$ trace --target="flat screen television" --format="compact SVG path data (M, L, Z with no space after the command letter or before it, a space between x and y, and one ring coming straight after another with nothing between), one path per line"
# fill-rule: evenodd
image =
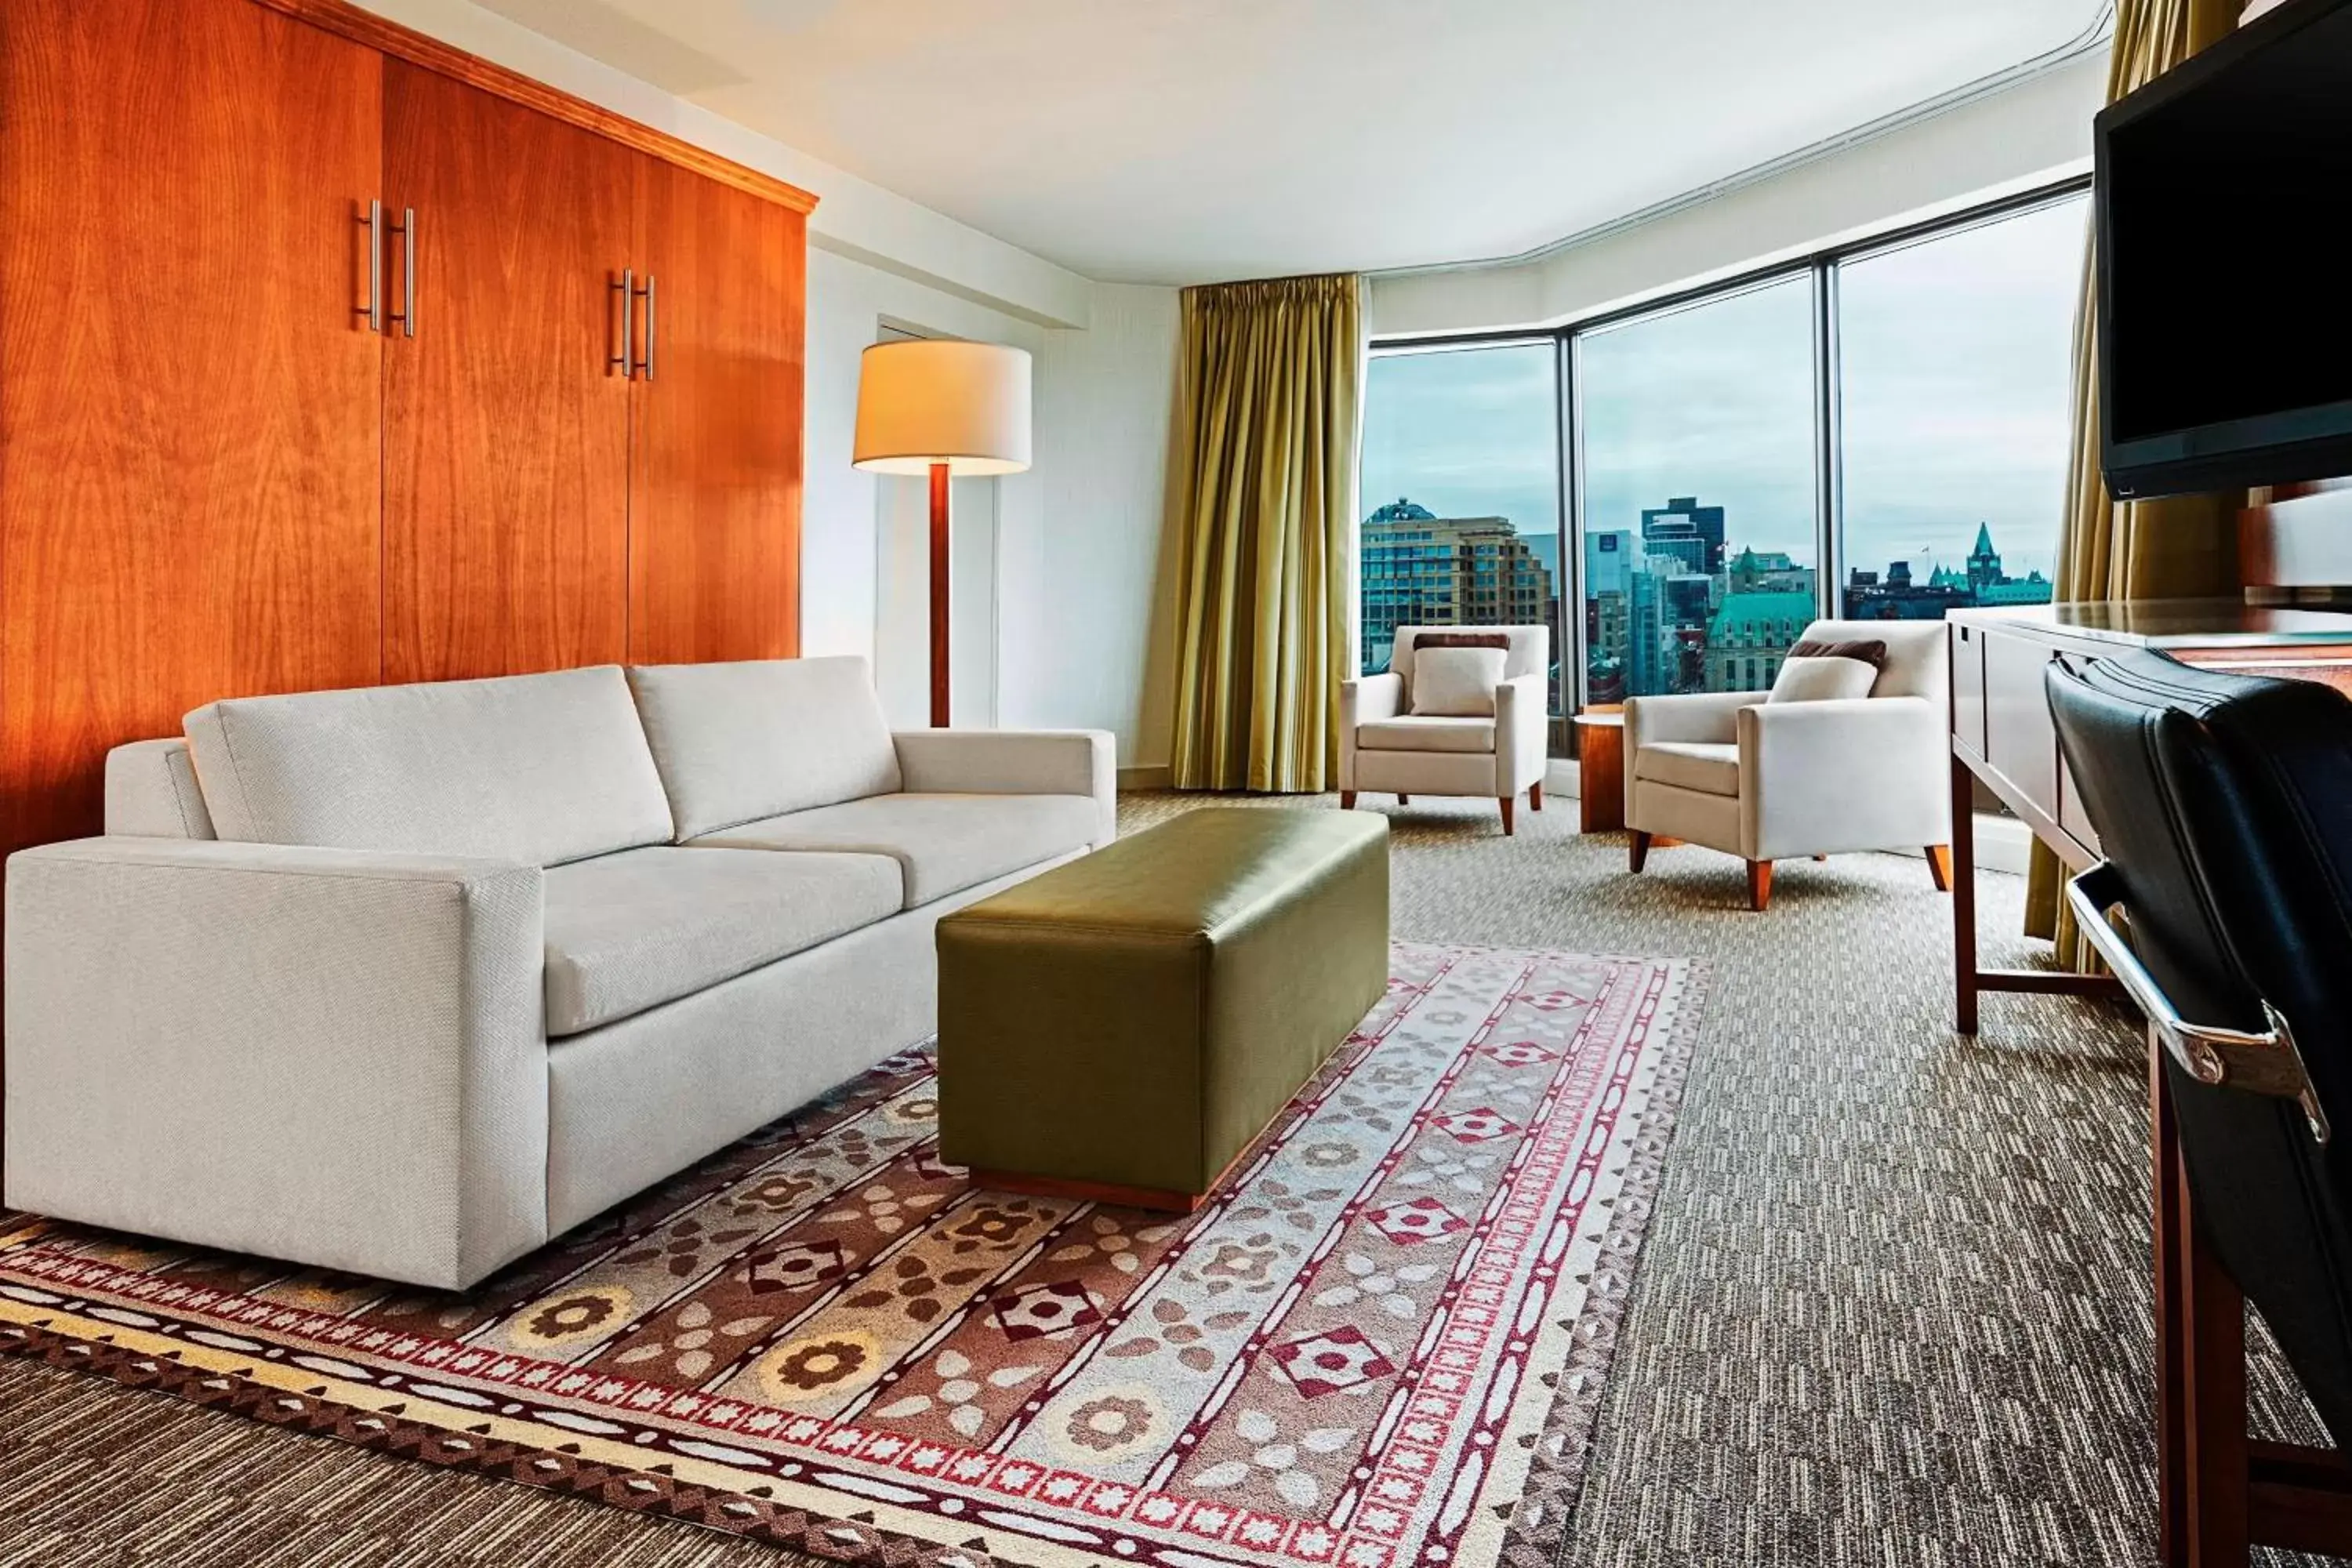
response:
M2103 465L2111 494L2124 499L2352 474L2352 0L2287 1L2099 114L2095 121L2098 342Z

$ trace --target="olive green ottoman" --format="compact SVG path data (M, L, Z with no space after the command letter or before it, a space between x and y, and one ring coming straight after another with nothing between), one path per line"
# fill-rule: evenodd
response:
M971 1168L975 1186L1180 1211L1191 1211L1384 994L1389 971L1387 819L1375 814L1284 808L1196 809L943 918L938 926L940 1157Z

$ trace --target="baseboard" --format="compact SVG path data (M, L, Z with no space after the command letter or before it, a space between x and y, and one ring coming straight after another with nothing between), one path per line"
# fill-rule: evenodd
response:
M1119 768L1117 773L1117 788L1122 792L1166 791L1172 787L1172 770L1170 764Z

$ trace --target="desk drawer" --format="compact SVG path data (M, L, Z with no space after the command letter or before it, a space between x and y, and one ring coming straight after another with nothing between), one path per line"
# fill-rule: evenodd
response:
M2053 655L2049 647L2013 636L1979 637L1983 651L1985 759L2041 817L2042 826L2059 819L2058 759L2055 731L2043 685L2043 672Z
M1979 757L1985 755L1986 739L1984 650L1987 640L1982 631L1966 625L1950 626L1951 719L1955 740Z

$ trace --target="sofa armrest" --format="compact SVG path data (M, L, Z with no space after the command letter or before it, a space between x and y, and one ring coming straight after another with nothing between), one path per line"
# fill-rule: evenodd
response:
M1514 796L1542 782L1548 763L1548 714L1549 676L1542 672L1531 672L1505 681L1496 689L1495 702L1495 739L1498 796Z
M1949 841L1948 734L1940 705L1915 696L1759 704L1738 714L1743 837L1751 859L1857 849L1913 849Z
M1091 796L1097 804L1101 822L1096 847L1116 838L1116 758L1114 738L1108 731L1087 730L1046 731L925 730L893 732L905 791L917 793L1051 794Z
M44 846L9 858L5 890L5 1148L0 1184L9 1204L87 1223L443 1288L462 1288L546 1240L547 1052L542 1028L542 876L538 867L499 861L118 836Z

